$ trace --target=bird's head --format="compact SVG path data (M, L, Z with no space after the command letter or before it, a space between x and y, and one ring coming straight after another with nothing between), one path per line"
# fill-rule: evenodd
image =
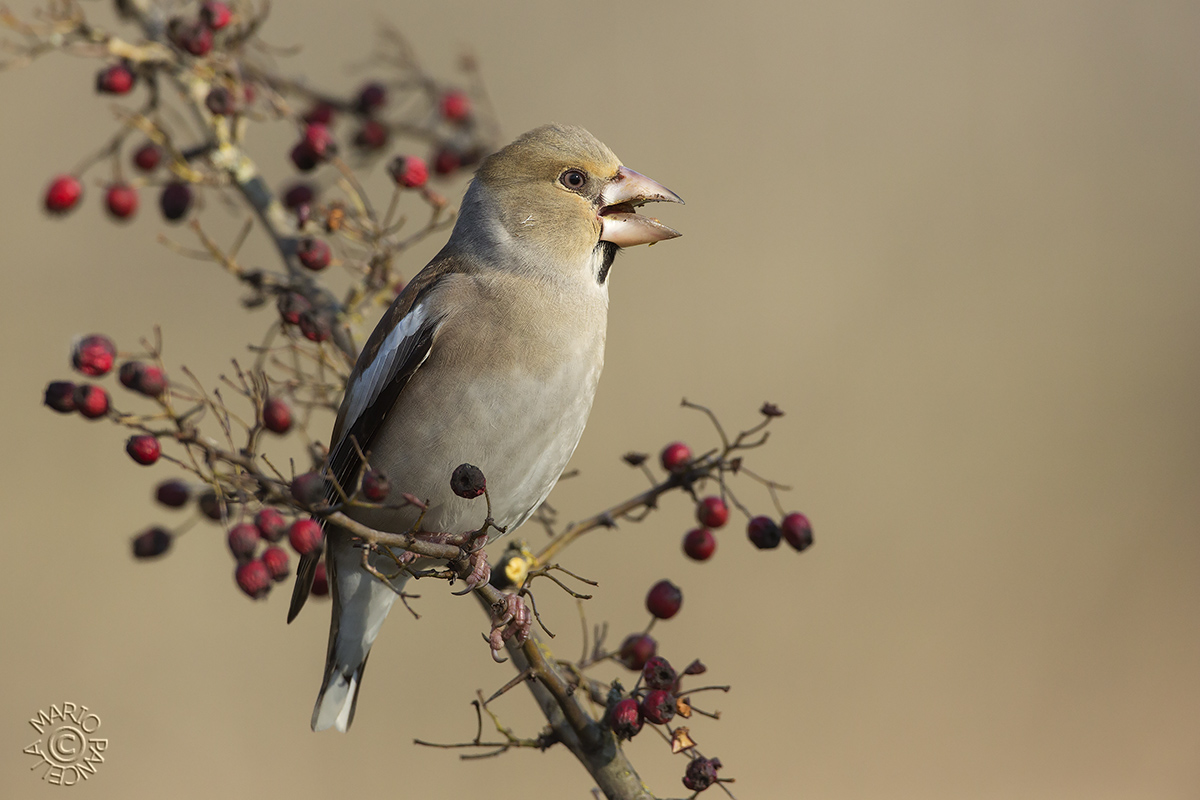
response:
M542 268L571 270L601 261L610 263L617 248L670 239L681 235L653 218L637 214L637 208L651 202L683 202L677 195L656 182L623 166L610 149L581 127L552 124L536 128L486 159L479 169L462 207L464 234L485 238L491 246L512 244L520 253L522 260Z

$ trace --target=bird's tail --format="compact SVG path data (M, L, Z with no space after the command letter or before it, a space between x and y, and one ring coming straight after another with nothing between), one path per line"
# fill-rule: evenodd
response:
M327 566L333 608L325 674L314 709L311 724L313 731L319 731L333 727L342 732L346 732L353 720L363 674L371 647L398 593L361 568L361 551L348 545L339 547L331 543ZM397 590L403 587L405 576L399 576L392 581Z

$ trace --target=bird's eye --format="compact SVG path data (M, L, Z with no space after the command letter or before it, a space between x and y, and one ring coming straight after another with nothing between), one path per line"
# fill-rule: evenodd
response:
M586 184L586 175L581 171L577 169L571 169L564 172L560 177L560 182L567 188L573 190L581 189Z

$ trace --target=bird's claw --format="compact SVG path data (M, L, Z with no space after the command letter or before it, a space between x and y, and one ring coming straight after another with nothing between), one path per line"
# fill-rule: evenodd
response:
M470 553L466 562L471 571L464 580L468 589L473 590L478 586L488 583L491 576L491 570L485 550L479 549Z
M493 659L499 663L507 660L499 655L507 640L515 638L518 644L523 644L528 638L532 623L532 615L520 596L516 594L504 593L500 601L492 606L493 614L492 630L488 639Z

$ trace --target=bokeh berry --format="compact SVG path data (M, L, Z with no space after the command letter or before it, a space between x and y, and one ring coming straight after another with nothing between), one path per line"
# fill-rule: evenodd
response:
M686 555L696 561L706 561L712 556L716 548L716 539L711 530L702 526L689 531L683 538L683 550Z
M679 588L668 580L663 579L655 584L648 593L646 601L646 607L653 616L660 619L669 619L679 612L682 602L682 593Z

